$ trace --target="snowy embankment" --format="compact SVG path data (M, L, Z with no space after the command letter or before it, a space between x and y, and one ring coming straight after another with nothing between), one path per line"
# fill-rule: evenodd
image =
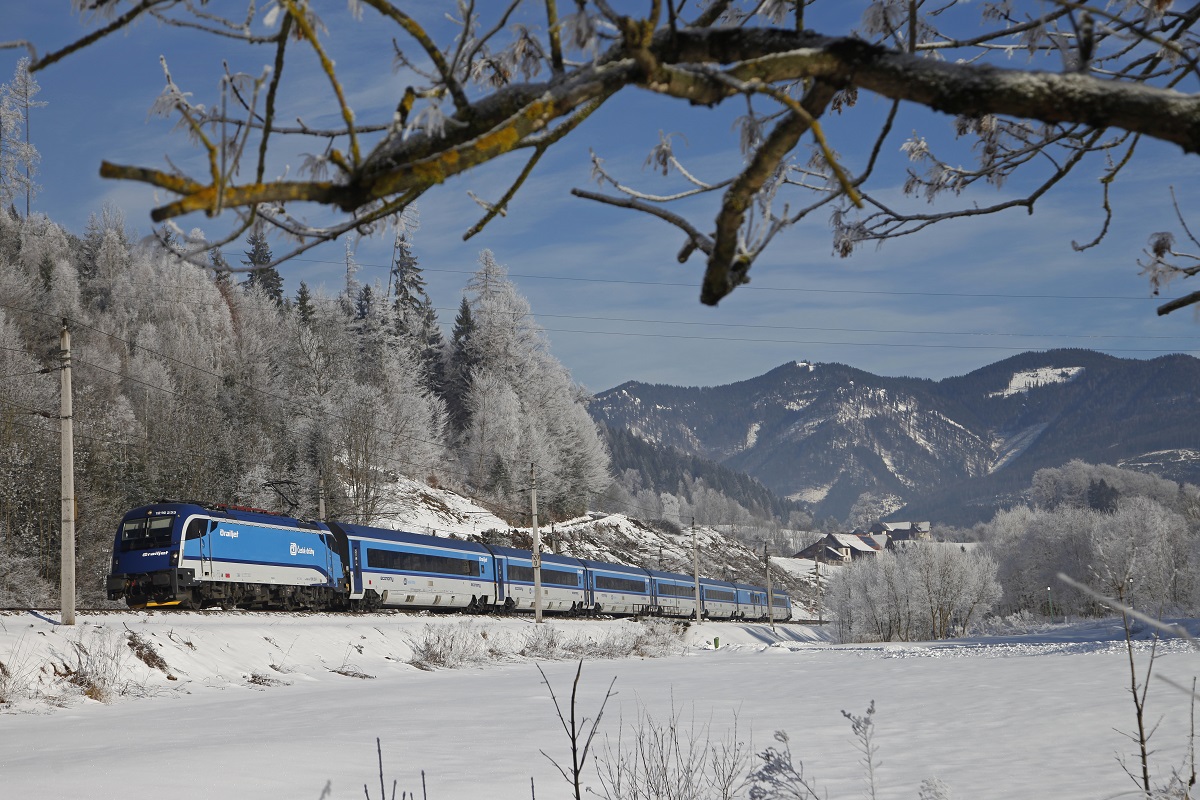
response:
M364 783L379 791L375 737L381 738L386 785L422 793L422 770L430 800L529 798L532 777L538 798L569 797L568 787L542 752L569 763L569 749L535 660L564 704L569 696L578 653L586 658L579 690L579 714L594 717L611 680L616 679L593 754L602 762L622 730L626 747L641 713L662 720L681 713L685 729L747 741L755 752L777 745L772 732L786 729L795 758L830 798L861 797L863 773L844 710L861 715L874 700L879 798L917 798L923 780L937 777L955 797L1101 798L1131 788L1115 757L1135 750L1119 732L1134 728L1128 697L1128 664L1119 628L1110 622L1051 627L1030 633L926 644L834 645L815 627L713 624L691 626L678 637L630 621L555 621L536 627L531 620L385 614L348 616L318 615L124 612L81 616L73 631L35 614L0 615L0 652L10 689L24 679L30 689L0 716L0 795L111 798L161 791L182 799L254 796L362 798ZM1156 680L1151 687L1149 717L1161 721L1154 740L1158 778L1183 761L1189 723L1189 705L1179 692ZM1200 669L1200 658L1181 640L1161 642L1156 671L1186 686ZM108 704L88 699L70 674L116 662ZM437 651L430 643L454 649L464 668L427 671L411 664ZM587 769L584 782L603 794L595 770ZM663 657L600 659L634 652ZM1143 666L1149 645L1137 643Z

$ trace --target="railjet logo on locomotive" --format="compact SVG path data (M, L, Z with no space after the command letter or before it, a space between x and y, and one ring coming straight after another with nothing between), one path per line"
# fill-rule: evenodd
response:
M130 607L229 608L364 610L379 608L444 609L475 613L531 611L535 606L532 551L333 521L303 520L244 507L165 501L128 511L117 530L106 588L109 599L124 599ZM700 616L711 619L788 620L793 614L787 593L734 582L694 576L545 553L540 555L541 608L551 614L695 618L697 588L700 596Z

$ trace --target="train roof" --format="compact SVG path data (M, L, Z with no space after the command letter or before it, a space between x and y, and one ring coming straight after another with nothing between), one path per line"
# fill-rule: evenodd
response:
M254 523L320 530L328 530L326 526L319 522L311 520L304 520L260 509L226 505L179 501L165 501L141 506L131 510L124 515L124 519L133 519L161 514L183 517L193 514L201 514L212 517Z
M721 580L704 577L701 577L700 582L702 585L711 586L718 586L728 588L736 588L735 584L729 581L725 581Z
M487 554L489 549L476 542L404 531L377 528L350 523L335 523L349 534L356 537L431 547L449 548L476 553Z
M497 545L480 546L496 555L526 559L532 559L532 551ZM542 553L541 558L542 563L554 563L575 566L582 566L583 562L579 559L573 557L550 553Z
M591 569L596 569L636 575L640 577L647 577L647 570L643 568L634 566L587 559L580 559L584 565Z
M663 579L679 580L694 583L694 576L677 573L673 573L656 570L646 570L652 577Z

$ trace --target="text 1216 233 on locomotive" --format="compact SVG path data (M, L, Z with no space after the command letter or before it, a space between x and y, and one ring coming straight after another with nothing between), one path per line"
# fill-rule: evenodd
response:
M136 508L126 514L116 534L107 589L109 599L125 599L130 607L231 608L342 610L388 608L462 610L477 613L534 609L533 553L525 550L346 523L307 521L261 511L227 506L166 502ZM693 576L545 553L541 558L542 610L571 615L647 615L694 618L696 587ZM700 578L701 615L711 619L766 619L787 620L792 614L790 598L779 590L770 597L764 587Z

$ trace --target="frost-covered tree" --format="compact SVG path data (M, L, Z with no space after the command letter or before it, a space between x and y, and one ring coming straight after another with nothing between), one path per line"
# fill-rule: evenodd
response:
M0 309L0 373L9 379L0 382L0 559L6 566L0 573L0 602L20 604L45 602L53 598L54 552L60 507L54 474L58 467L56 426L42 416L52 414L58 402L54 375L44 375L40 360L27 350L19 327L12 320L10 312ZM0 262L0 290L7 304L20 302L21 294L8 294L3 291L18 287L13 275Z
M1200 556L1195 529L1183 514L1150 496L1133 493L1120 497L1114 510L1099 510L1083 505L1061 504L1051 508L1020 507L1000 513L981 529L988 550L1000 564L999 574L1006 607L1047 613L1052 601L1056 614L1107 614L1092 598L1061 583L1056 576L1063 573L1105 594L1127 602L1131 598L1152 613L1193 610L1198 600L1195 567Z
M464 380L467 389L460 399L462 419L459 458L476 486L495 486L496 458L502 459L509 474L524 474L533 464L550 513L562 516L585 509L588 495L602 491L608 483L608 457L594 425L582 405L584 397L563 366L549 352L549 343L539 325L533 320L529 303L518 291L490 250L480 255L480 267L467 286L471 299L456 324L447 391L456 391Z
M861 559L834 571L828 593L838 620L840 635L844 641L905 641L949 638L967 630L993 609L1001 596L996 559L981 550L933 542L922 542L898 551L884 551L875 557Z
M615 96L643 91L697 110L728 106L743 112L728 135L733 157L686 165L674 134L646 144L658 183L635 186L605 165L606 143L592 140L593 169L603 191L576 188L573 196L654 216L679 238L679 260L703 257L702 302L714 304L747 281L752 265L784 229L807 222L832 223L832 249L840 255L962 217L1032 210L1072 174L1090 177L1096 193L1086 230L1075 238L1083 250L1112 231L1110 191L1143 163L1148 138L1200 153L1200 107L1192 96L1200 19L1189 7L1153 0L1112 5L1032 0L978 3L709 0L615 4L601 0L457 4L451 24L427 19L420 4L385 0L360 0L341 12L307 3L280 3L264 16L230 8L227 19L209 4L129 0L106 3L91 33L32 64L35 71L67 59L80 48L152 16L200 37L218 37L222 55L239 39L249 48L270 47L276 64L291 63L297 50L318 52L330 87L323 112L339 124L311 125L311 76L303 70L268 70L234 79L262 90L225 98L195 96L195 87L168 82L157 108L176 115L206 135L193 137L206 158L171 158L171 165L198 164L194 173L104 163L103 176L146 183L173 196L152 214L156 222L198 211L228 213L244 226L255 216L308 244L391 220L451 178L512 154L522 163L508 189L478 200L482 209L468 236L502 216L546 153L567 138L600 135L583 120L607 112ZM350 103L360 88L376 88L379 72L343 68L350 59L401 66L395 97L372 117ZM1167 236L1155 236L1149 268L1154 281L1184 272ZM306 225L295 206L318 203L344 216ZM378 37L379 52L363 52L358 26L382 26L396 35ZM729 113L690 113L693 124L729 132ZM317 149L300 174L284 169L297 152ZM892 196L896 172L906 172L900 199ZM213 56L211 86L228 59ZM1169 214L1171 200L1165 185L1158 200ZM1195 293L1164 310L1200 301Z
M34 108L43 107L47 103L33 99L40 91L40 87L29 71L30 58L24 57L18 60L11 82L0 85L0 208L10 205L23 194L25 203L25 215L29 217L32 199L36 192L37 186L34 180L40 156L31 139L31 113Z

